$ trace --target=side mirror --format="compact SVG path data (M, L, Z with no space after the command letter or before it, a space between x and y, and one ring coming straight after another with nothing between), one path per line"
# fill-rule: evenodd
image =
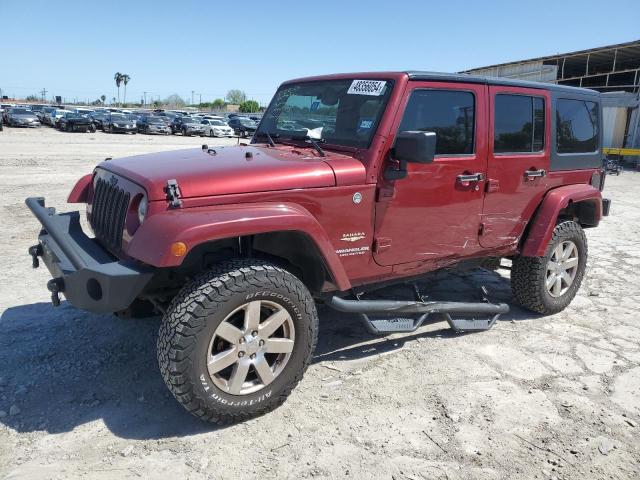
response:
M420 163L432 163L435 156L436 144L436 133L428 131L406 131L398 133L394 147L394 157L401 161Z
M433 162L435 156L436 146L436 133L428 131L403 131L397 135L392 153L392 157L400 161L400 169L387 169L384 175L385 179L392 180L404 178L407 175L406 162L421 163L425 164Z

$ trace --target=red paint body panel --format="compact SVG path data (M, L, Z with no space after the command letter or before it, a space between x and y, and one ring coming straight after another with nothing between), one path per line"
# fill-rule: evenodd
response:
M551 142L549 125L551 125L551 99L549 91L516 87L498 86L490 86L489 91L489 152L487 178L494 187L485 195L482 216L482 234L479 241L483 248L493 248L511 245L516 247L527 224L548 189L548 183L545 177L529 179L524 175L527 170L540 170L549 171ZM544 149L538 153L494 153L495 96L499 94L526 95L545 99L545 122Z
M216 147L216 155L212 155L201 149L180 150L134 156L101 163L99 167L130 179L145 188L151 200L165 199L166 195L164 189L168 179L177 179L184 198L262 191L286 190L297 188L308 188L329 187L337 184L333 168L311 148L297 148L280 145L276 148L258 146ZM348 180L353 181L353 158L339 154L327 152L328 158L337 163L343 160L348 164L346 176ZM357 178L362 178L364 173L361 166Z
M208 208L174 209L159 215L153 215L139 228L129 246L128 252L130 256L150 265L167 267L179 265L184 258L172 256L170 252L170 245L174 242L184 242L189 250L202 242L267 232L291 230L303 232L317 245L338 288L344 290L350 287L349 280L323 228L311 214L299 205L288 203L245 203L240 205L222 206L215 209Z
M67 199L67 203L87 203L93 176L93 174L87 174L80 178L76 183L72 189Z
M424 82L411 82L397 108L396 115L392 128L394 132L399 128L404 110L412 91L424 89L438 89L470 92L474 94L477 114L475 151L472 155L438 156L430 164L408 163L408 176L403 179L385 182L383 188L391 193L376 204L376 236L387 240L387 246L383 249L378 249L374 254L376 262L382 265L394 265L411 262L425 262L425 270L435 259L452 258L462 258L475 255L481 248L478 242L478 233L482 208L484 186L482 182L474 182L464 185L457 182L457 176L466 173L485 173L487 160L486 125L485 86L480 84ZM385 156L389 161L391 144L387 144Z
M602 199L601 192L597 189L590 185L580 184L559 187L550 191L545 197L534 219L528 236L523 247L522 252L523 256L544 256L548 242L551 238L559 214L562 209L568 206L570 202L593 201L596 208L596 219L599 221L602 215Z

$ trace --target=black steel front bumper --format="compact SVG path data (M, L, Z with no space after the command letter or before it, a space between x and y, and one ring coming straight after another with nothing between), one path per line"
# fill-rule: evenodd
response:
M29 197L25 203L43 226L38 238L39 243L29 249L35 269L39 264L39 257L43 260L53 278L47 285L52 294L53 305L57 304L58 293L62 293L70 303L78 308L97 313L110 313L126 309L150 282L154 269L137 266L134 262L116 259L109 253L94 239L90 238L81 230L79 211L57 214L54 209L45 207L44 197Z

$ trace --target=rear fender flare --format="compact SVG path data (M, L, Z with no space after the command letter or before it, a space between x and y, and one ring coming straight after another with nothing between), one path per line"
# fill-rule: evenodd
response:
M339 290L347 290L351 287L349 279L329 238L325 231L313 215L299 205L290 203L248 203L248 204L168 210L149 216L134 234L126 252L128 256L155 267L170 267L179 266L186 256L178 257L172 255L170 251L171 244L182 241L187 247L187 255L195 246L211 241L279 231L296 231L305 234L316 246L323 258L326 267Z
M593 202L595 208L594 215L595 222L590 226L596 226L602 217L602 199L601 192L593 186L585 184L558 187L548 192L542 201L530 225L528 234L524 241L521 253L523 257L544 256L560 213L572 203L585 202Z

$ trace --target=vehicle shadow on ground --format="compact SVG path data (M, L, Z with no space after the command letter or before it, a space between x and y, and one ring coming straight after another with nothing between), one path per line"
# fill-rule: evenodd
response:
M8 308L0 318L0 399L0 422L20 432L45 431L49 433L66 432L92 421L101 419L109 430L119 437L133 439L156 439L189 435L214 430L215 426L201 422L184 411L166 389L157 365L155 347L159 318L128 320L109 315L96 315L83 312L64 302L60 307L54 308L48 303L39 303ZM320 305L321 328L314 362L351 360L379 354L401 347L407 342L421 336L453 337L458 335L446 328L408 335L391 340L370 335L361 324L357 316L335 312ZM446 275L419 287L442 299L459 299L465 294L470 301L471 290L478 289L477 278L467 275ZM504 290L504 278L491 273L483 282L492 281L497 301L510 301L510 292ZM387 287L378 294L394 298L407 295L408 286ZM504 319L523 320L535 317L519 309L513 309Z

